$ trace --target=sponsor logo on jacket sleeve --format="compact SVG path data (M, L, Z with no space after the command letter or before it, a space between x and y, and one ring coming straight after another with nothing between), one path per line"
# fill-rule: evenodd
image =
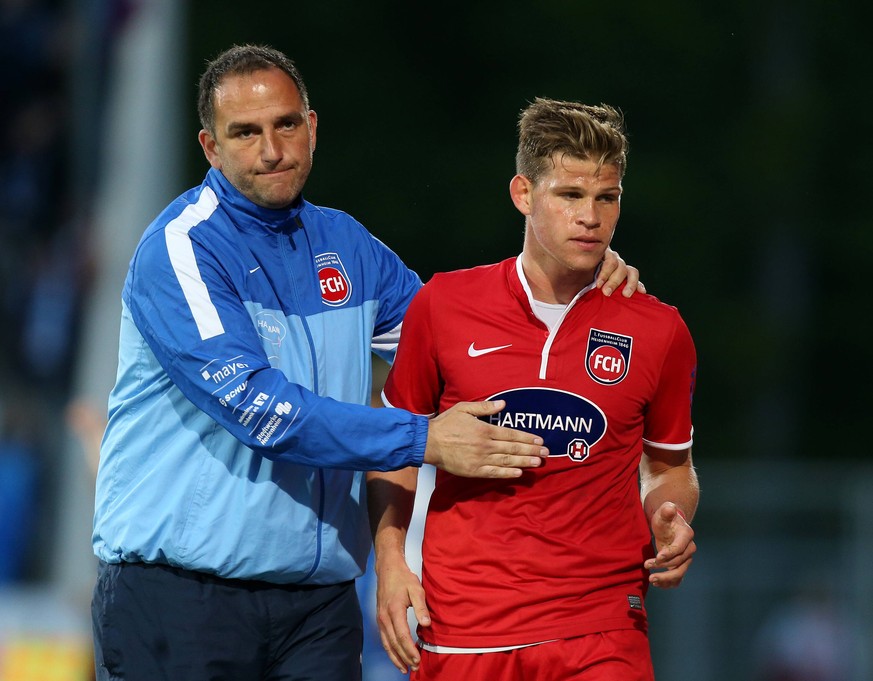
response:
M224 361L218 360L211 361L200 370L201 377L206 381L210 381L216 384L224 384L229 380L241 375L248 374L250 369L249 365L241 360L242 355Z

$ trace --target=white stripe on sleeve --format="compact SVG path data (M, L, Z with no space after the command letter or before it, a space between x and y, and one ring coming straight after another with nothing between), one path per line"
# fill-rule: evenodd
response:
M212 189L207 187L202 193L197 203L187 206L179 216L170 222L165 229L165 236L171 264L179 282L196 324L202 341L224 333L224 329L216 309L210 298L208 290L202 278L197 264L189 234L190 229L211 216L218 204L218 200Z
M392 352L396 351L402 328L402 321L392 329L387 332L377 336L372 339L371 348L374 352Z

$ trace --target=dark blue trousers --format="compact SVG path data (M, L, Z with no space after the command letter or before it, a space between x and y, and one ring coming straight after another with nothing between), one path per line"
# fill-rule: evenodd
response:
M101 563L92 601L92 613L97 681L357 681L361 680L362 616L353 581L331 586L287 586L247 580L229 580L166 566L135 563L109 564Z

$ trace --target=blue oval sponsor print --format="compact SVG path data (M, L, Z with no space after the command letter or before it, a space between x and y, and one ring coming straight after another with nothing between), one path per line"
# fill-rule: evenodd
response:
M506 404L505 410L482 419L492 424L521 430L541 436L551 456L567 456L578 462L584 461L590 454L590 448L602 438L606 431L607 421L604 413L596 404L574 393L548 388L527 387L501 392L487 399L494 400L504 400Z

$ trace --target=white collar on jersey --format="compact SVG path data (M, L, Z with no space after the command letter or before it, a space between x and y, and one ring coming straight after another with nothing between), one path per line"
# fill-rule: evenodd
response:
M579 291L569 304L559 304L547 303L535 299L523 269L522 260L522 254L518 254L516 261L516 269L517 275L527 296L532 312L552 330L558 323L569 308L573 306L580 297L590 290L595 287L596 278L599 271L600 265L595 273L594 281Z

